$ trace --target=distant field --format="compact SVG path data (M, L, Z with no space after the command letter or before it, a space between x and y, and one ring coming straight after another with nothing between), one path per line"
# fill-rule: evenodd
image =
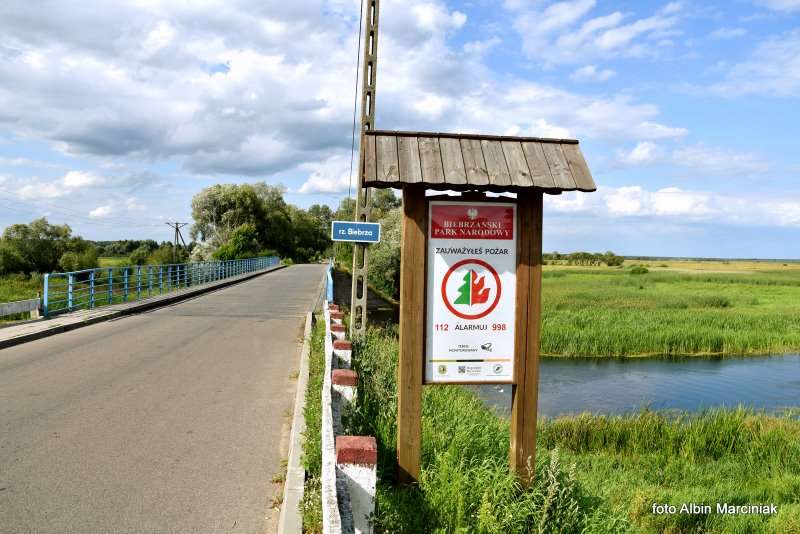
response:
M549 355L568 356L605 356L721 354L762 354L800 351L800 265L795 263L698 261L626 261L625 268L548 266L544 268L542 352ZM647 265L650 273L637 275L630 273L633 265Z
M643 265L656 270L664 269L701 271L734 272L748 272L790 271L800 274L800 261L768 261L736 260L724 261L678 260L668 260L664 261L658 260L626 260L624 265Z

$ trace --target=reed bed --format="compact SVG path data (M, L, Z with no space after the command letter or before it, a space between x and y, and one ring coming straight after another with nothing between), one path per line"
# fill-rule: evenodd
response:
M642 355L747 355L796 352L800 350L800 270L727 274L660 271L635 276L627 269L561 269L546 269L543 284L543 320L541 346L543 354L557 356L609 356L618 357Z

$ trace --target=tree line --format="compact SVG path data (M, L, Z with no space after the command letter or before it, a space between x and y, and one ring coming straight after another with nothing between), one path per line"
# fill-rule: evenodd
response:
M133 265L179 263L190 261L228 260L273 255L297 262L313 262L334 256L341 266L348 268L352 265L352 246L348 243L331 243L330 228L332 220L352 220L355 209L355 199L344 198L335 211L326 205L316 204L304 209L286 203L282 186L272 186L262 182L249 184L218 184L203 189L192 198L191 206L194 223L190 231L191 241L185 246L151 240L90 241L73 235L70 226L50 224L45 218L37 219L28 224L14 224L5 229L0 240L0 274L70 271L97 267L99 258L104 256L125 257ZM401 201L390 189L379 189L371 195L371 220L382 223L382 241L370 247L369 284L395 299L399 296ZM620 266L625 259L609 251L604 253L577 252L566 254L555 252L543 254L544 262L552 264L595 266L599 265Z
M610 267L621 266L626 258L617 255L611 251L603 253L578 252L563 254L558 252L546 253L543 254L543 259L546 263L555 264L585 266L599 266L604 264Z

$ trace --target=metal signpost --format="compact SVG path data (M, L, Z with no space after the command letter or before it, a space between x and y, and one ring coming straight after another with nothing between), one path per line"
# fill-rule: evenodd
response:
M347 221L332 221L331 232L331 240L336 241L362 243L369 243L374 244L380 242L381 228L379 223L371 223Z
M428 251L425 383L513 383L516 282L516 252L517 246L516 203L430 201L429 206Z

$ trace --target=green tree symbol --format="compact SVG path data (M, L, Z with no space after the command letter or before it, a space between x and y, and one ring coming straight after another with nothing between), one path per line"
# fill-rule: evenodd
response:
M454 304L461 304L470 305L471 285L471 272L468 270L463 279L464 283L458 289L459 296L455 299Z

